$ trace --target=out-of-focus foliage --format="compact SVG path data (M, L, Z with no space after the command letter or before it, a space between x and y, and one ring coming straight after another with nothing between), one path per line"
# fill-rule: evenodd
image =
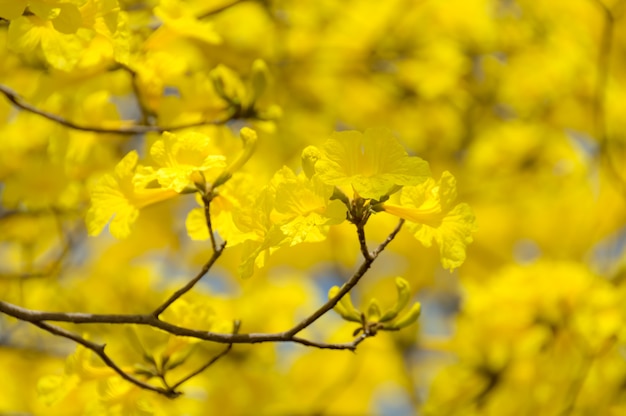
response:
M214 122L179 131L125 135L71 128L0 99L0 300L37 310L100 313L149 313L199 271L212 252L201 199L190 194L216 183L210 212L217 232L230 244L203 282L164 312L163 319L193 328L228 333L235 318L242 321L242 332L278 332L289 328L316 309L353 271L361 253L354 226L345 221L345 199L365 201L372 213L364 230L371 247L384 240L401 217L406 225L351 293L354 305L340 304L338 312L376 324L405 297L422 302L420 323L397 331L381 331L358 346L357 354L285 344L235 345L230 354L182 386L183 395L174 401L124 382L90 351L7 316L0 315L0 413L121 415L220 414L345 414L509 415L618 414L626 413L626 321L626 2L621 0L391 0L387 1L225 0L0 0L0 82L34 107L79 125L121 130L136 124L165 127ZM101 342L124 370L144 375L166 369L173 381L220 352L220 345L176 337L146 327L68 324L63 327ZM346 342L359 324L328 313L304 335L328 342ZM410 312L408 302L395 320Z

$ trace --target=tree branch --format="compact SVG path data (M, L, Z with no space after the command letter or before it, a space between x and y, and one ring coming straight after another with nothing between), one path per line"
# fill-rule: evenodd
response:
M232 7L242 3L246 1L251 1L249 0L236 0L232 2L211 10L204 13L195 17L198 19L202 19L214 16Z
M183 378L177 382L172 386L172 389L175 389L187 381L201 373L216 362L221 358L228 354L232 348L233 344L229 343L225 349L217 355L213 357L205 364L198 369ZM234 321L233 325L233 329L232 333L234 334L238 333L241 323L240 321Z
M197 275L184 286L178 290L156 309L152 312L152 316L157 319L161 313L162 313L174 302L194 287L197 282L206 274L221 255L226 246L226 242L223 242L213 253L210 259L205 263L200 271Z
M607 84L610 72L610 60L612 53L612 49L616 16L614 10L599 0L591 1L599 8L602 14L602 31L600 37L600 42L597 59L596 80L595 90L593 102L593 113L595 130L600 149L600 158L604 157L609 174L614 178L614 182L620 189L622 194L626 195L626 183L620 167L616 166L613 156L612 144L609 135L606 118L606 94Z
M354 349L353 343L335 344L314 342L294 336L313 323L336 305L339 301L349 290L355 286L378 256L395 237L405 221L400 220L397 226L386 239L372 254L372 259L365 259L359 268L342 288L335 297L331 298L308 317L287 331L272 333L227 334L196 330L175 325L161 320L154 314L98 314L63 312L47 312L28 309L0 300L0 312L24 321L33 322L51 321L56 322L68 322L78 324L134 324L155 327L176 336L185 336L218 343L249 344L268 342L293 342L308 346L330 349ZM175 295L183 290L181 289L171 296L167 303L176 296L175 300L181 295ZM204 274L200 272L191 282L195 281Z
M317 342L295 336L289 335L287 331L274 333L227 334L196 330L175 325L161 320L150 314L95 314L64 312L47 312L28 309L0 300L0 312L20 320L33 323L40 323L45 321L66 322L77 324L133 324L154 327L176 336L185 336L211 342L230 344L252 344L268 342L291 342L323 349L354 350L354 342L348 343L329 343Z
M203 193L202 198L204 209L205 219L209 234L212 247L214 252L218 251L218 249L213 229L210 211L210 207L213 196L211 190L211 194L208 195ZM224 243L221 249L223 250Z
M314 312L314 313L286 332L288 335L292 336L298 333L313 323L336 305L360 280L371 266L378 256L384 249L395 237L400 230L405 220L400 220L396 227L383 243L372 253L367 256L359 268L346 283L342 286L337 295L330 299L323 305ZM357 225L357 229L362 231L363 225Z
M76 130L104 134L111 134L130 135L143 134L151 132L161 133L167 131L173 131L182 129L207 125L223 125L233 119L232 115L224 119L208 120L172 126L164 126L136 125L127 127L111 128L83 125L67 119L58 115L42 110L25 101L20 95L5 85L0 84L0 92L12 103L17 107L23 110L40 116L64 126Z
M398 223L395 228L381 244L371 253L372 257L376 258L395 238L400 231L405 221L404 219L400 219Z
M137 102L138 107L141 113L141 124L153 124L149 122L154 115L154 114L148 107L145 103L140 90L138 83L138 76L137 72L125 64L119 63L119 68L123 69L130 76L133 93Z
M134 377L123 370L105 353L105 344L97 344L81 337L71 332L57 326L44 322L31 321L32 324L54 335L69 339L75 342L94 352L106 365L117 373L121 377L131 383L143 389L149 390L166 396L173 399L181 394L171 389L165 389L154 386L144 382Z
M366 260L368 259L371 260L372 256L368 249L367 242L365 234L364 226L361 224L356 224L357 230L358 239L361 252L361 253Z
M227 243L223 242L218 248L215 238L210 213L210 205L212 200L212 196L203 193L202 198L204 205L205 218L211 240L211 242L213 253L210 259L205 264L197 275L184 286L178 290L172 295L151 314L156 318L167 309L170 305L194 287L197 282L208 272L221 255L225 248ZM233 331L236 333L239 331Z
M0 312L18 319L30 323L55 335L67 338L95 352L104 362L124 379L138 386L172 398L181 394L174 389L191 378L199 374L229 352L234 344L251 344L267 342L291 342L310 347L323 349L355 351L358 345L373 334L364 333L347 343L328 343L315 341L296 336L300 332L312 324L336 305L361 279L379 255L396 236L402 228L404 221L400 220L396 227L380 245L366 258L358 269L342 287L338 294L326 302L309 316L289 330L275 333L256 333L238 334L239 326L237 322L232 334L227 334L196 330L179 326L160 320L158 316L171 304L194 286L207 272L219 257L225 247L225 243L220 246L198 274L182 288L177 291L165 302L151 314L100 314L45 312L25 308L0 300ZM104 351L104 345L96 344L70 332L46 322L46 321L67 322L78 324L135 324L157 328L175 336L184 336L228 345L223 351L201 367L168 388L155 387L131 376L116 365Z
M613 35L614 19L611 9L606 6L602 1L596 0L592 1L601 9L603 24L600 39L600 46L598 51L596 77L595 93L593 105L593 111L595 126L601 144L606 141L606 128L604 115L605 105L606 86L608 78Z
M22 280L46 278L55 274L60 270L64 261L69 254L71 247L71 243L65 243L57 256L45 266L41 267L41 270L37 271L21 273L17 272L0 272L0 280Z
M57 273L61 270L63 263L69 255L74 245L72 237L73 230L65 232L61 217L62 212L54 210L45 210L28 212L10 211L0 212L0 221L9 220L16 216L30 216L35 217L47 215L53 215L56 222L58 236L61 243L61 247L58 255L46 265L37 267L39 271L19 272L0 272L0 280L12 280L19 279L23 280L49 277Z

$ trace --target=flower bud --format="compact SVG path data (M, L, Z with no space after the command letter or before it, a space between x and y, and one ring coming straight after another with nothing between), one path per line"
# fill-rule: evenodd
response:
M380 318L380 322L384 322L393 320L399 313L402 310L406 307L409 301L411 296L409 283L401 277L397 277L395 280L396 287L398 296L396 302L392 308L386 311L384 315Z
M353 305L349 294L345 294L339 301L335 306L334 309L345 320L354 322L361 323L361 314ZM333 298L337 295L340 290L339 286L333 286L329 291L328 295L329 299Z
M377 299L373 298L370 301L368 308L367 315L367 321L370 322L380 322L381 315L381 311L379 302Z
M309 180L315 173L314 167L316 162L321 158L321 151L317 147L313 146L307 146L302 152L301 158L303 171Z
M401 329L410 325L416 322L419 317L421 313L421 304L418 302L416 302L407 313L400 318L396 321L385 327L388 329Z

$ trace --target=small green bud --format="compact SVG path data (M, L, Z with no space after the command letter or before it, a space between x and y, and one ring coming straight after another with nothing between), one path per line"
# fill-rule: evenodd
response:
M353 305L349 294L345 294L339 301L335 306L334 309L345 320L354 322L361 323L361 314ZM329 291L328 296L329 300L333 298L337 295L340 290L339 286L333 286Z
M232 105L241 105L244 97L246 90L238 75L232 70L225 66L220 64L217 67L210 71L209 75L217 94L223 99Z
M421 313L421 304L418 302L416 302L407 313L400 318L396 321L391 323L392 324L385 327L388 329L400 329L408 326L416 322L419 317Z
M264 92L268 84L269 78L270 77L268 68L266 64L263 60L258 59L253 62L252 68L251 81L251 94L250 105L254 104Z
M368 308L367 315L367 321L370 322L380 322L381 316L381 310L380 305L378 300L374 298L373 297L370 301Z
M397 298L396 302L392 308L386 311L384 315L381 317L380 322L385 322L393 320L407 305L409 301L411 296L409 283L401 277L397 277L395 281L397 292Z
M223 184L231 178L234 172L242 168L252 155L255 149L258 138L257 133L253 130L247 127L245 127L240 130L240 137L243 143L243 149L224 171L220 175L215 181L212 188L215 188Z

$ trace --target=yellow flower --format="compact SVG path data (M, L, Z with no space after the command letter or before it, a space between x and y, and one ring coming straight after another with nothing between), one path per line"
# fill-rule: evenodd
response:
M149 40L151 45L159 45L160 42L171 42L176 36L185 37L203 42L210 45L222 43L220 35L215 31L212 22L199 20L196 16L194 8L191 4L187 4L174 0L161 0L159 5L153 9L155 16L163 22L163 26L156 30Z
M0 0L0 17L8 20L12 20L16 19L21 16L28 5L28 0Z
M160 188L152 189L137 188L133 183L133 177L138 158L137 152L131 151L117 165L113 174L104 175L91 192L91 206L86 215L86 222L89 235L98 235L110 220L109 230L114 237L125 238L130 234L132 224L136 221L141 208L173 197L178 195L174 190Z
M37 386L38 393L41 400L48 405L59 402L74 390L82 383L87 381L108 379L117 376L114 370L109 367L103 366L97 366L92 363L93 354L91 350L79 345L74 353L67 358L65 365L65 371L63 375L54 375L46 376L40 379Z
M321 158L315 162L315 171L322 182L340 187L347 195L351 195L353 190L363 198L378 199L393 192L397 186L417 185L425 181L430 174L428 163L418 157L408 156L401 144L393 136L389 130L383 129L369 129L363 134L357 131L336 132L323 144Z
M181 192L190 186L194 186L194 180L198 172L204 174L213 169L225 167L225 156L212 154L211 149L211 141L209 137L203 134L195 132L187 132L179 134L164 132L161 139L157 140L150 149L150 154L158 167L140 166L135 175L134 182L136 186L147 186L155 181L162 187Z
M248 229L242 230L238 228L233 219L233 215L249 207L255 207L257 186L252 176L241 173L229 180L219 188L219 192L213 198L210 206L211 220L213 229L223 240L227 241L230 248L250 239L255 239L256 234ZM196 200L199 206L190 211L185 222L188 235L194 240L206 240L210 238L204 210L204 204L200 195L196 193Z
M474 213L468 205L464 203L453 205L456 198L456 180L450 173L445 171L438 182L431 178L421 185L405 187L397 194L392 196L391 200L383 205L383 210L388 213L404 219L408 221L407 228L425 247L431 247L433 240L439 245L441 261L444 268L451 270L459 266L464 262L466 254L466 246L473 241L472 234L476 229Z
M130 35L127 28L126 14L120 11L116 0L104 2L90 0L78 2L32 0L26 1L20 0L13 3L4 10L6 1L0 1L0 15L11 20L8 32L11 49L25 55L32 56L33 52L41 53L48 64L57 69L69 72L81 68L102 69L114 61L127 62L129 48L128 39ZM22 15L26 7L32 14Z
M249 160L254 152L258 139L257 132L247 127L245 127L240 130L240 135L243 145L243 149L230 163L214 182L213 187L215 187L223 184L231 178L234 173L242 168Z
M239 273L242 278L249 278L254 272L255 268L263 268L272 253L287 242L286 237L281 230L280 227L272 222L270 216L274 202L274 190L268 186L260 194L256 199L253 205L245 208L241 211L234 213L233 220L238 229L246 235L245 241L243 241L242 258L239 268Z
M333 187L322 183L315 177L310 180L303 174L296 176L292 170L285 167L276 174L274 178L280 178L276 191L276 198L272 220L279 224L281 230L290 240L290 246L303 242L316 242L325 240L330 225L336 225L346 220L346 207L340 200L330 200L333 192Z

